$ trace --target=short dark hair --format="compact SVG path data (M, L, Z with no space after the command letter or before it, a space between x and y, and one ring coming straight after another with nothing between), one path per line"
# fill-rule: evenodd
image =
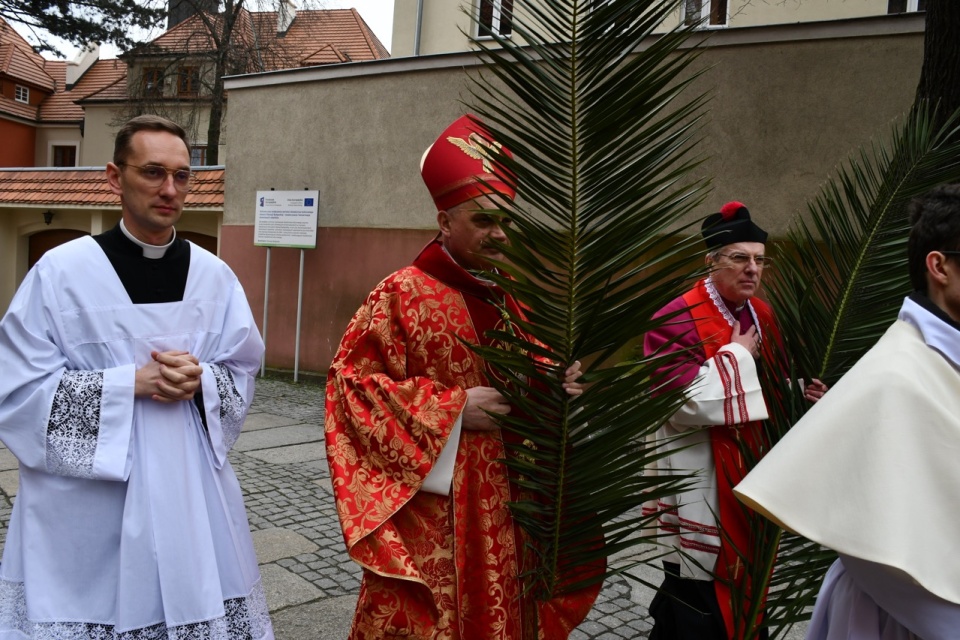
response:
M164 131L178 136L190 151L190 143L186 132L181 126L172 121L162 117L148 114L135 117L125 123L117 133L115 140L113 163L119 165L125 162L131 151L130 146L132 138L135 134L141 131Z
M952 184L938 187L912 200L909 206L908 212L911 228L908 243L908 258L911 283L914 289L928 293L926 258L931 251L960 251L960 184ZM955 256L947 255L948 259Z

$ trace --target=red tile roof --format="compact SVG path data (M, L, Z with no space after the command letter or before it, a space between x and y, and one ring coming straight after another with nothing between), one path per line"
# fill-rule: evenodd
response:
M38 111L38 107L16 101L7 97L0 95L0 113L8 114L33 121L37 120Z
M115 59L96 61L79 80L70 92L72 99L81 103L86 100L109 101L123 101L129 99L127 91L127 67L125 62Z
M84 118L84 110L78 103L91 97L101 101L122 101L128 98L126 91L126 65L122 62L114 59L96 61L69 91L60 91L47 98L40 107L40 120L46 122L81 122Z
M51 92L38 108L0 96L0 112L36 122L81 123L84 118L83 104L87 102L122 102L129 99L127 87L127 60L142 56L168 56L172 53L205 53L213 47L212 38L201 16L195 15L143 46L124 55L122 60L97 60L70 90L65 90L67 62L44 60L27 42L0 17L0 75L7 75L39 89ZM243 9L235 35L240 41L263 44L258 54L236 62L230 73L242 73L388 58L389 53L355 9L311 10L299 11L285 33L277 35L277 12L250 12ZM208 21L216 27L222 19L221 15L207 15Z
M31 205L57 207L100 206L107 208L120 208L119 197L110 191L104 176L104 168L88 167L62 170L0 169L0 205ZM222 209L224 201L224 168L198 168L185 202L185 209Z
M52 92L55 87L54 79L44 71L44 58L36 53L26 40L5 21L0 18L0 74L6 75L25 84Z
M389 57L389 53L355 9L299 10L285 34L277 34L277 12L249 12L244 10L238 18L238 27L234 33L242 42L261 44L258 59L264 64L260 69L252 60L245 71L273 70L337 62L373 60ZM214 29L221 28L222 15L205 14L205 18L198 15L189 18L146 45L128 53L123 57L154 56L168 56L172 53L205 53L214 47L208 24Z
M361 61L388 58L390 54L355 9L336 9L330 10L299 11L286 33L278 38L276 33L277 19L277 12L262 12L253 14L260 26L260 32L266 37L272 36L289 58L298 58L301 62L300 66L308 66L302 63L308 59L323 46L331 46L346 55L348 61Z
M194 15L183 21L153 40L122 55L126 58L137 57L144 55L156 55L161 56L173 53L202 53L213 50L215 43L206 24L208 21L215 30L221 29L222 15L215 15L204 12L204 16ZM243 8L239 21L246 22L247 11Z
M316 66L320 65L346 62L351 61L349 57L334 45L326 45L301 60L301 66Z

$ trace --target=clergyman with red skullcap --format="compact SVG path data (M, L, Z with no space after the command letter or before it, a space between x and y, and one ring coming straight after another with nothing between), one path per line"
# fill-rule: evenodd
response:
M350 639L389 638L508 640L521 637L522 613L519 575L521 543L507 504L517 499L504 464L504 435L490 414L507 414L512 407L491 384L495 374L470 346L493 344L489 332L510 322L502 307L519 314L516 302L484 276L504 260L500 247L508 241L495 210L515 197L513 183L494 160L509 151L493 140L480 120L466 115L449 126L424 153L420 172L435 204L439 232L410 265L388 276L371 292L349 324L328 374L325 427L328 459L340 521L350 557L363 567L363 578ZM537 605L540 637L562 640L585 618L599 590L598 586ZM581 393L578 362L567 370L562 386L571 396Z
M707 250L705 260L710 273L655 314L671 318L662 326L644 336L645 356L665 356L661 388L688 388L688 401L658 431L657 440L668 453L647 472L664 475L700 472L694 489L644 505L645 514L658 513L659 539L674 550L664 558L664 581L649 609L655 625L650 640L735 640L734 608L730 586L744 578L743 558L750 556L750 536L743 507L735 500L731 489L746 474L741 447L761 442L761 421L768 417L758 371L762 340L776 340L776 327L770 306L757 297L763 272L772 262L764 251L768 234L752 220L748 210L741 202L730 202L703 220L701 231ZM806 386L804 396L811 401L819 400L827 388L817 379Z

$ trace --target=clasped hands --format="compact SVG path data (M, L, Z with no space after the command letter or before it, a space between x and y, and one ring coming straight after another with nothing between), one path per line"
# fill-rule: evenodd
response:
M490 414L506 415L510 412L511 407L501 393L494 388L481 386L467 389L467 401L462 415L463 419L462 428L466 430L483 431L491 431L499 428L495 420ZM561 387L569 396L577 396L583 393L583 384L577 381L581 374L581 365L580 361L576 361L566 369Z
M170 403L185 400L192 400L201 383L202 368L197 358L188 352L171 350L163 352L151 351L152 362L136 371L135 397L149 397L157 402Z

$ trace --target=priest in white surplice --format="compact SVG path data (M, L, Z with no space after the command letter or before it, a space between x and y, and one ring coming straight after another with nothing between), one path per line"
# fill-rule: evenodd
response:
M838 552L840 557L829 570L819 593L806 639L810 640L949 640L960 637L960 558L955 551L960 497L960 221L960 184L934 190L912 202L908 260L914 293L904 300L898 317L873 348L787 434L734 490L739 499L782 526Z
M122 201L122 224L99 236L81 238L49 251L27 275L0 324L0 437L20 461L20 480L0 568L0 639L263 640L273 636L239 484L227 459L249 409L263 345L240 284L228 266L208 252L177 237L175 230L191 180L187 136L178 125L152 115L132 119L118 132L113 162L107 165L107 182Z

